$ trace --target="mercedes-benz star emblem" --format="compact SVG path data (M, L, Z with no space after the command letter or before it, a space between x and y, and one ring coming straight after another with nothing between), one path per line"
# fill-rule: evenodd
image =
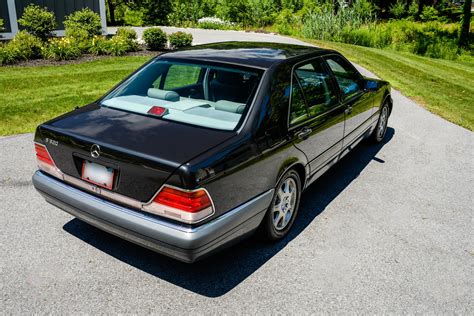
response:
M94 144L91 146L91 150L90 153L93 158L98 158L100 155L100 146L96 144Z

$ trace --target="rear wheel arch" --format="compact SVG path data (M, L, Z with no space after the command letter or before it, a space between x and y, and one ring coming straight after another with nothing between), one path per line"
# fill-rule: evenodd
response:
M303 190L304 190L306 183L306 169L303 163L299 161L290 164L280 169L280 171L276 180L275 185L279 184L278 183L285 174L291 170L295 170L298 174L300 178L302 191Z

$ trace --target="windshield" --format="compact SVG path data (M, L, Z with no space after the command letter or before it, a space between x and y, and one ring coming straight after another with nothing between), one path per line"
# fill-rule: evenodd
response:
M108 107L159 117L163 119L222 130L234 130L238 125L251 102L261 76L261 71L256 69L239 68L230 66L219 66L197 63L180 62L165 60L156 60L146 66L126 81L102 100L101 104Z

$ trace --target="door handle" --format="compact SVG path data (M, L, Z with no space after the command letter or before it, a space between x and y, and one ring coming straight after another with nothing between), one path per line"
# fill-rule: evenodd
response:
M353 109L353 107L352 106L348 106L345 111L345 114L351 114Z
M301 140L307 139L310 134L311 134L312 130L311 128L305 127L297 134L298 138L303 139Z

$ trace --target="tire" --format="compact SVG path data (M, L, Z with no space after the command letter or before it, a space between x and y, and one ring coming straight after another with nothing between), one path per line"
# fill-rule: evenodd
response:
M271 241L275 241L284 238L288 233L292 226L297 215L301 196L301 182L299 174L294 170L288 170L280 180L275 188L275 192L270 205L260 227L264 239Z
M381 142L384 138L387 130L388 119L390 114L390 111L388 103L384 103L380 110L380 113L378 121L376 126L371 136L371 141L376 144Z

